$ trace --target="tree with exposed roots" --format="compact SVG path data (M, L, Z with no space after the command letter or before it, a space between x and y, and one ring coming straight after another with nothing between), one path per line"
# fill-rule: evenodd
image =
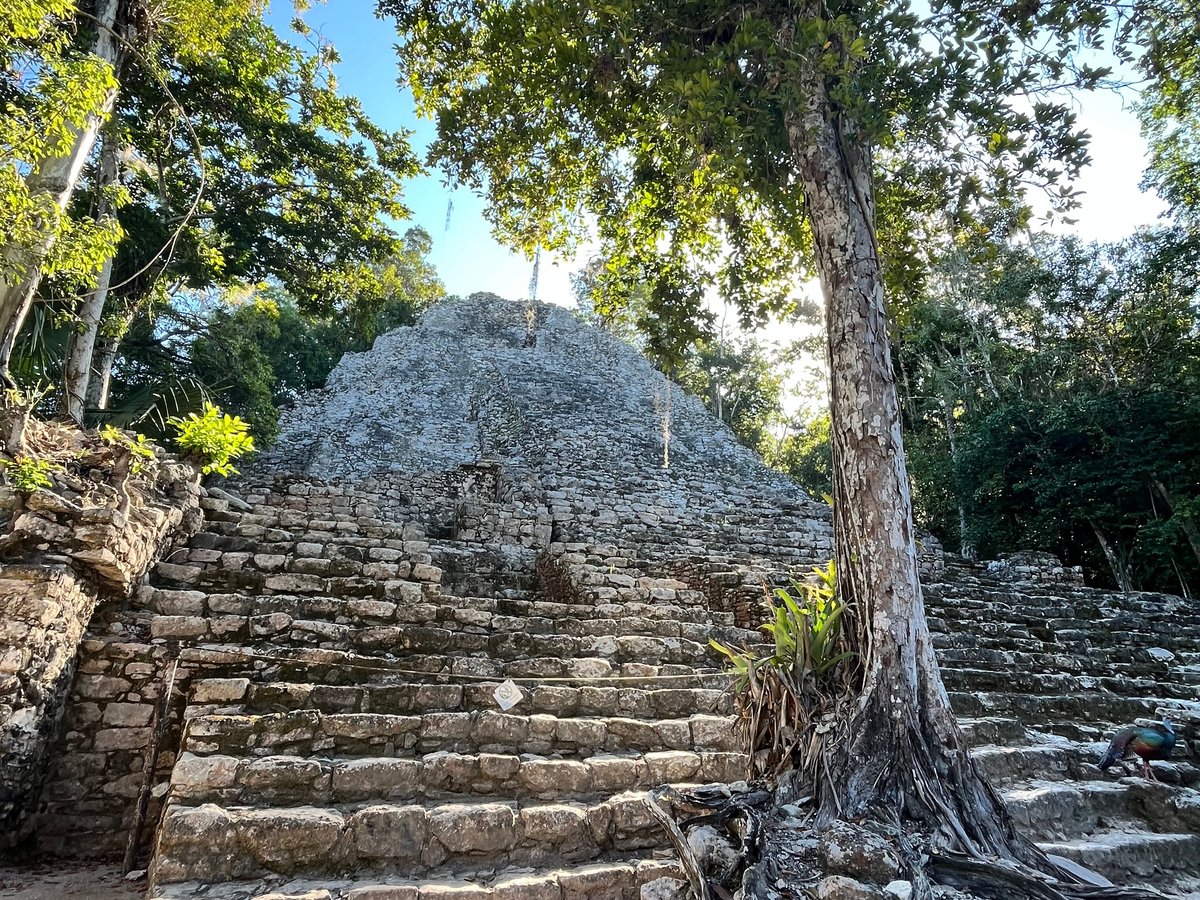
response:
M829 0L380 0L380 12L396 19L401 72L423 113L437 118L439 136L430 153L455 182L486 191L497 235L518 248L570 249L585 235L598 240L606 264L595 293L599 310L647 286L659 317L694 323L707 290L716 289L750 320L788 307L798 281L815 273L823 289L832 393L835 552L851 665L847 666L845 711L791 780L813 796L816 822L869 822L897 837L918 899L938 880L993 897L1157 896L1151 892L1097 887L1056 864L1021 835L968 754L939 672L924 610L885 306L885 290L913 290L931 255L973 230L1027 221L1028 192L1038 191L1058 213L1074 206L1069 182L1087 162L1087 136L1076 128L1071 92L1101 86L1110 73L1086 63L1088 51L1129 48L1153 7L1084 0L1051 3L939 0L929 3Z

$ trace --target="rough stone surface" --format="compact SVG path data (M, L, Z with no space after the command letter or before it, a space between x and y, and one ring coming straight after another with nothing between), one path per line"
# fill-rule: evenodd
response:
M832 875L821 879L816 886L816 897L820 900L884 900L886 895L876 887L866 884L844 876Z
M476 297L432 311L421 326L389 335L370 353L346 359L326 390L299 402L279 446L222 497L206 497L206 528L159 565L126 603L102 607L85 632L44 802L39 843L58 852L121 854L144 778L148 709L174 671L168 726L150 781L149 821L141 836L156 898L234 900L325 891L333 899L637 900L644 886L681 877L644 794L661 783L738 782L747 775L725 674L709 639L746 646L759 642L764 588L783 584L829 556L829 514L736 445L729 432L672 389L669 441L663 439L667 393L659 376L624 347L561 311ZM1196 784L1200 615L1179 598L1089 591L1044 559L1039 577L948 562L926 541L924 575L929 619L946 684L977 763L1031 834L1058 856L1100 869L1119 883L1145 880L1155 866L1183 885L1200 859L1190 791ZM1156 763L1164 794L1142 796L1116 768L1105 781L1094 764L1114 726L1161 712L1180 722L1181 744L1172 763ZM852 832L808 848L832 887L880 891L899 878L894 855ZM728 844L715 830L706 843L713 867L729 861ZM794 808L781 827L797 828L804 811Z
M20 842L33 826L32 816L49 763L50 748L60 728L82 638L98 606L125 596L135 581L172 546L190 536L199 525L199 488L193 468L163 459L149 464L150 477L133 478L121 492L101 482L90 497L59 486L19 497L6 490L0 498L0 518L9 519L0 544L0 852ZM151 708L143 703L91 703L86 715L113 729L97 737L100 748L129 749L137 730L148 723ZM107 689L123 683L94 680L83 685L91 700L108 700Z

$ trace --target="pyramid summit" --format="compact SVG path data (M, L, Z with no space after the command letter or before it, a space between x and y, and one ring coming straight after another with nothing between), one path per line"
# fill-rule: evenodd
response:
M545 478L617 476L667 471L663 483L684 484L702 475L730 478L802 500L805 494L785 478L770 470L697 400L655 370L637 350L568 309L548 304L509 301L479 292L465 299L449 299L428 310L417 325L383 334L367 352L347 354L331 374L325 389L306 395L283 419L278 444L255 465L256 471L284 471L324 478L444 470L489 459Z
M488 293L443 302L426 312L418 324L382 335L370 351L347 355L329 377L326 388L307 395L283 417L278 443L251 466L246 482L266 486L303 479L363 486L372 495L389 488L401 503L390 512L457 532L464 501L503 502L487 514L530 521L538 543L640 534L638 552L668 552L730 541L761 553L773 543L798 553L797 564L822 563L832 555L832 529L828 507L770 468L697 400L654 369L638 351L564 307L507 301Z

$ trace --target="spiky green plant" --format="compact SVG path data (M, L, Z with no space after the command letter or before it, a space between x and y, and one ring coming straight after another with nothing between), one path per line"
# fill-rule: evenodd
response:
M831 560L826 567L813 567L810 581L791 581L791 590L776 588L764 603L769 619L761 628L774 639L773 653L763 656L752 650L730 648L713 639L710 644L727 659L738 676L734 689L747 743L752 776L774 778L787 769L814 764L818 744L810 739L831 729L838 701L844 695L845 663L855 656L846 647L841 625L846 606L837 598L835 565Z

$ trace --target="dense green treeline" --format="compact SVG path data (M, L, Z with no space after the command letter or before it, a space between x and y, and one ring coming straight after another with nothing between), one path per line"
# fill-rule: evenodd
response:
M191 0L185 3L37 0L7 0L0 15L0 60L7 73L0 136L0 238L4 246L0 304L0 375L19 387L50 391L43 410L85 422L107 421L161 436L168 417L197 410L211 400L251 421L256 437L269 442L276 432L279 405L321 382L343 352L367 347L380 332L403 323L444 292L428 261L429 235L396 227L409 214L402 201L403 182L420 169L405 132L387 132L372 121L355 98L342 94L333 73L337 51L298 23L290 41L264 23L265 6L248 0Z
M991 558L1023 548L1049 549L1071 564L1082 564L1096 582L1189 594L1200 590L1200 270L1200 238L1184 228L1145 231L1114 245L1086 244L1072 238L1037 236L969 248L939 258L918 294L894 305L893 340L916 516L952 550L970 558ZM815 497L829 495L833 486L828 414L788 414L781 373L795 351L744 339L702 343L673 368L677 378L773 466L788 473Z
M897 366L900 373L916 506L924 523L965 555L992 556L1026 546L1052 550L1102 580L1124 587L1188 593L1200 588L1200 546L1196 503L1200 496L1200 292L1196 278L1200 242L1183 231L1144 232L1116 245L1090 246L1068 239L1039 239L976 264L950 265L920 301L897 316Z

